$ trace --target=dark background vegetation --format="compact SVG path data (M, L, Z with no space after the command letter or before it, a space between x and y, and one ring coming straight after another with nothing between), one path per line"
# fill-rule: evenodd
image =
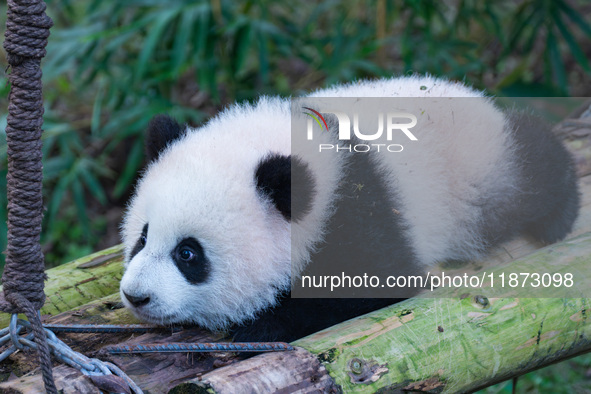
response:
M132 191L137 174L144 164L142 131L153 114L166 112L196 127L230 102L253 99L262 94L296 95L327 84L364 78L425 73L461 80L500 96L591 96L591 4L584 0L482 0L322 1L136 0L116 1L94 0L47 0L49 14L55 22L43 67L45 88L44 163L45 216L42 240L48 266L53 266L119 242L118 226L125 203ZM578 358L552 369L551 379L529 374L519 388L571 393L570 379L577 375L577 384L586 385L590 358ZM6 148L4 131L8 89L6 74L0 72L0 190L5 190ZM6 217L5 192L0 193L0 250L5 249ZM492 387L489 392L510 392L510 383ZM6 5L0 4L0 20L4 20ZM0 66L5 67L4 53L0 50Z

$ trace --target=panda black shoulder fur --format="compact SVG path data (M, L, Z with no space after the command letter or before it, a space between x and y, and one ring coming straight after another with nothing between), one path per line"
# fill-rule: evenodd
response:
M234 340L293 340L339 322L393 303L388 299L292 299L289 295L291 274L298 276L322 254L349 253L339 241L339 227L350 218L361 221L364 215L350 214L345 185L355 184L357 177L363 177L365 195L371 194L375 214L383 218L387 229L380 233L359 231L360 242L392 245L373 258L384 259L396 275L416 267L426 268L441 260L478 258L489 248L522 233L546 244L561 239L570 231L578 212L579 198L571 157L543 123L525 113L504 114L485 98L476 118L470 109L455 111L453 124L433 148L408 153L404 159L413 163L412 169L366 155L327 155L323 163L311 163L291 152L290 100L264 97L255 104L231 106L197 130L183 127L167 116L155 116L148 129L147 144L149 164L128 207L122 228L127 266L121 285L122 301L140 318L157 323L194 323L212 330L233 328ZM483 97L482 93L460 84L429 77L405 77L340 85L313 93L310 97ZM301 167L302 178L293 181L305 191L291 202L291 166ZM363 194L354 209L363 209ZM353 224L363 230L363 222Z

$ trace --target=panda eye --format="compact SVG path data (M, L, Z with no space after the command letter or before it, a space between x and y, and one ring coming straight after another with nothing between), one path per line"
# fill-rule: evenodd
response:
M147 242L147 236L144 234L142 234L139 239L139 241L141 245L141 246L145 246Z
M171 252L171 257L179 271L190 284L198 284L207 281L210 269L210 265L203 247L198 240L192 237L187 237L180 241Z
M184 261L189 261L195 258L195 253L191 248L187 247L184 247L180 249L179 253L179 257Z

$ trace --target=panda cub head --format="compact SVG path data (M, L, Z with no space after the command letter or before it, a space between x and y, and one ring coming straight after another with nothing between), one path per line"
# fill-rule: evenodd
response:
M125 246L126 271L122 279L120 288L122 301L141 319L162 324L193 322L210 329L221 329L235 323L254 318L258 312L275 304L278 295L290 288L291 165L289 133L277 132L289 128L289 103L279 99L262 99L258 104L232 107L199 129L187 129L166 116L156 116L148 126L147 145L148 166L129 205L122 227L122 234Z

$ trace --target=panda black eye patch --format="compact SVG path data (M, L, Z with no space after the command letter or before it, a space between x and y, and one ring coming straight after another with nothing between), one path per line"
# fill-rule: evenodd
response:
M172 258L182 275L192 284L197 284L205 282L209 275L209 262L206 257L203 249L200 243L195 238L189 237L191 238L186 238L179 242L172 252Z
M142 230L142 232L140 236L136 242L133 249L132 249L130 257L130 261L136 255L143 249L147 242L147 240L148 224L145 224Z

